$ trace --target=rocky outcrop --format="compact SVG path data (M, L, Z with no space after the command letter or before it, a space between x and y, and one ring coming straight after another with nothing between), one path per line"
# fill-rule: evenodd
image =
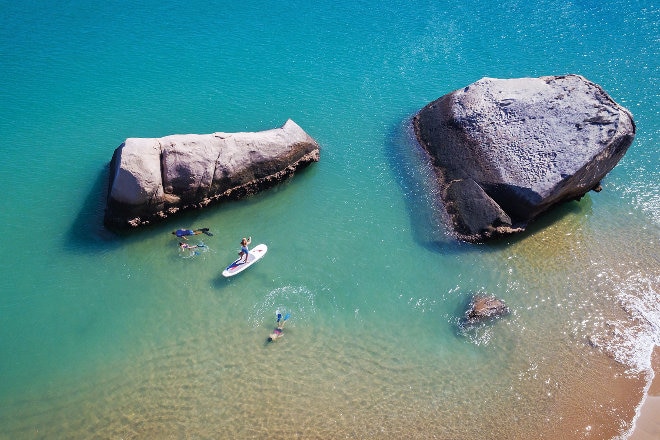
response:
M503 79L484 78L471 85L448 94L429 104L415 115L412 122L418 141L432 158L441 190L441 196L458 239L475 242L524 230L530 221L556 204L579 198L592 189L600 189L600 181L621 159L633 141L635 126L630 112L612 100L601 87L577 75L533 78Z
M161 138L129 138L115 150L110 166L110 181L104 222L108 227L119 228L136 227L164 219L183 210L201 208L217 201L242 198L272 186L289 177L297 170L319 160L320 148L316 141L294 122L290 119L280 128L259 132L172 135Z
M477 324L486 321L509 314L509 309L503 301L493 296L475 295L472 299L461 323L461 325L466 326Z

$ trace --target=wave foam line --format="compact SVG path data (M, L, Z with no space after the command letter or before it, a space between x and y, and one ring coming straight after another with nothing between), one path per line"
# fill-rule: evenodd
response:
M649 275L635 274L616 287L618 301L630 319L611 321L605 323L608 331L602 334L594 335L590 338L592 344L602 349L612 356L615 360L629 367L627 372L631 374L649 373L652 380L653 374L651 360L654 347L660 344L660 297L659 293L660 275Z

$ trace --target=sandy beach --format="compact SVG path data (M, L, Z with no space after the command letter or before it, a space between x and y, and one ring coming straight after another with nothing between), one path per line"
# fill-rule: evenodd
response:
M640 413L635 425L634 430L628 440L655 440L660 438L660 347L656 346L652 359L652 363L655 374L653 381L649 389L648 394L640 410Z

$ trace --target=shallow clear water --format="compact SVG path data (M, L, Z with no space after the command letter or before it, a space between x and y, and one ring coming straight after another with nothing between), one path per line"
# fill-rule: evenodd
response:
M76 1L55 5L2 3L0 34L0 130L3 135L0 181L3 192L0 226L6 244L0 280L0 438L396 438L609 438L628 429L647 377L651 348L660 339L658 306L660 215L658 155L658 8L651 2L578 2L506 3L368 2L245 2L235 5L188 2L173 6L148 1L134 7ZM435 204L426 161L412 141L406 122L428 102L486 76L503 78L578 73L599 84L634 114L638 132L633 146L604 182L604 191L556 209L521 237L489 245L458 244L447 236ZM290 117L322 145L322 160L276 188L244 201L228 203L120 237L102 228L107 162L125 137L158 137L176 133L255 131L281 126ZM456 324L473 292L488 292L505 299L513 313L491 326L461 332ZM219 273L234 257L241 236L269 244L267 257L248 272L227 281ZM209 249L198 255L180 254L170 232L179 227L210 227L214 237L200 236ZM293 313L281 342L265 345L278 307Z

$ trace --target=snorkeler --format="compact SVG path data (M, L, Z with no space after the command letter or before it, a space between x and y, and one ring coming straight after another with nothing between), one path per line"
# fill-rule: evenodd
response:
M290 318L290 313L288 313L283 317L279 310L276 311L277 321L277 325L273 331L268 338L267 341L270 342L274 341L279 338L283 337L283 328L286 322Z
M209 236L210 236L214 235L209 231L209 228L202 228L194 230L188 229L179 229L171 233L177 237L182 238L185 240L187 240L186 236L198 235L203 233Z
M190 250L195 249L199 247L198 245L191 245L183 242L179 242L179 246L181 250L192 249Z

